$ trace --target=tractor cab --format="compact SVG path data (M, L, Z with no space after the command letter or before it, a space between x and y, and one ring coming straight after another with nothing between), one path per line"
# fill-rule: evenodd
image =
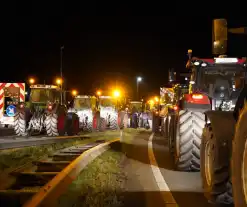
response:
M210 99L217 100L218 105L225 101L236 100L240 92L243 88L246 82L247 74L247 66L246 68L247 63L246 58L239 59L237 58L229 58L224 55L213 59L207 59L191 58L187 64L187 67L191 70L190 89L190 93L201 93L209 97Z
M73 104L72 108L74 109L76 114L78 115L79 119L80 128L84 129L82 130L85 131L92 131L93 123L93 118L96 112L97 110L98 112L97 100L95 96L79 95L73 99Z
M54 85L46 85L40 84L36 84L34 85L30 85L30 89L31 89L30 93L29 100L26 104L27 108L30 108L30 110L32 113L36 111L42 111L46 110L51 111L56 107L54 106L61 102L61 91L59 87Z
M143 103L140 101L131 101L130 104L130 110L133 114L133 112L136 113L134 112L141 113L143 110Z
M99 107L102 108L107 108L105 107L110 108L115 108L116 104L116 99L112 98L114 97L108 96L100 96L99 99Z

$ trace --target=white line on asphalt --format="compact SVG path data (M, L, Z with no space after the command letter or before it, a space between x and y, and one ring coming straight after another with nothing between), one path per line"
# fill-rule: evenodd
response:
M157 163L153 150L153 145L152 141L153 141L154 134L153 132L149 138L148 143L148 154L151 166L152 172L154 176L159 189L162 194L162 196L165 202L168 203L176 204L176 202L170 191L170 190L165 180L162 175Z

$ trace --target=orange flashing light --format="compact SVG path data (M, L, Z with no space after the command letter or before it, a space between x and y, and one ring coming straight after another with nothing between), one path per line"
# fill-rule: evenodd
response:
M203 99L203 95L201 94L193 94L192 97L194 99Z

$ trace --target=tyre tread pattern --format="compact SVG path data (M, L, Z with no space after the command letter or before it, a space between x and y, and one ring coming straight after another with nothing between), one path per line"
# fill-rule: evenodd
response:
M26 126L25 113L23 112L17 112L14 118L14 130L16 135L19 136L26 136L27 134L26 130Z
M179 140L179 157L176 161L176 165L178 170L185 171L200 171L200 151L201 137L205 123L205 117L204 113L199 112L187 111L182 110L179 113L177 136L177 140Z

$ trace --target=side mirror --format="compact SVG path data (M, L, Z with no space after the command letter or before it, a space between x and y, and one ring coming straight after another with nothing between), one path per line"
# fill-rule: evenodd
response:
M225 19L215 19L213 20L212 35L212 49L213 54L218 55L222 55L226 53L227 51L227 35L228 31L227 26L227 20Z

